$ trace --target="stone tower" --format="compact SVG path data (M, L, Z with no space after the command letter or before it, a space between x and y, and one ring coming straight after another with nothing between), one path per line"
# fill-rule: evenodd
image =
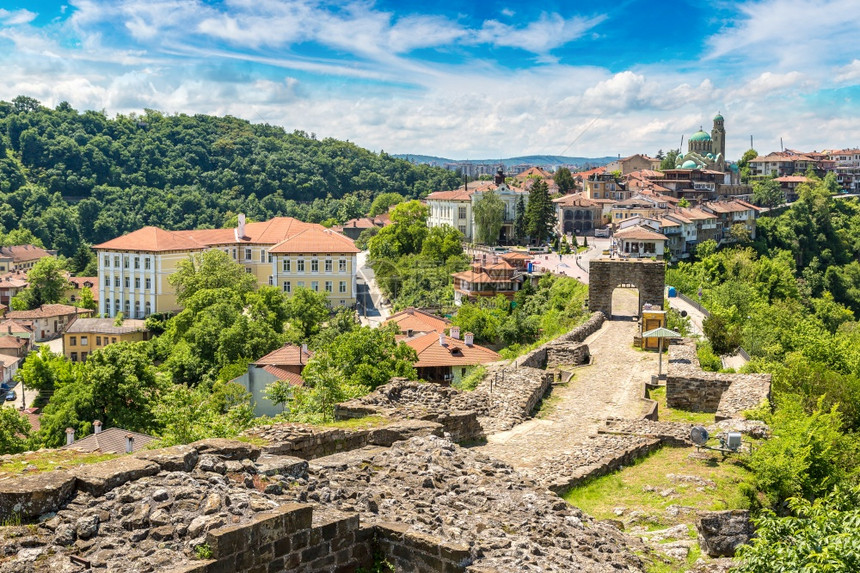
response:
M725 159L725 137L724 118L719 112L713 119L713 128L711 134L711 138L713 143L712 148L712 153L716 156L722 155L723 162Z

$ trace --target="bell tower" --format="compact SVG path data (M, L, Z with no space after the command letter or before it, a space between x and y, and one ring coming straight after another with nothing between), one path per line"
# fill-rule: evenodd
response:
M711 138L713 143L712 152L715 155L721 154L724 162L725 160L725 136L726 134L724 126L724 119L720 112L713 118L713 128L711 134Z

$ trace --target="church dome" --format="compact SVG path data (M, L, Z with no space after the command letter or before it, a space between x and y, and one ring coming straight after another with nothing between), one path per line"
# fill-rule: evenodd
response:
M690 141L710 141L711 139L710 135L700 129L699 131L695 133L690 137Z
M681 166L682 169L694 169L698 168L698 166L696 162L692 160L686 160Z
M724 119L720 112L712 119L715 121L724 121Z

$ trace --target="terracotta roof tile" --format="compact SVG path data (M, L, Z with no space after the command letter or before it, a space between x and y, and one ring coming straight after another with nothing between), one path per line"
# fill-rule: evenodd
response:
M284 368L274 365L266 365L261 368L276 377L279 380L287 381L291 386L304 386L304 381L300 374L297 374Z
M463 340L456 339L442 335L445 346L439 344L439 333L432 332L404 340L404 342L415 350L418 356L418 360L413 366L420 367L449 366L466 366L489 363L500 360L501 356L490 349L477 345L467 346Z
M121 326L115 326L115 318L78 318L66 329L67 333L125 334L129 333L146 331L146 321L138 319L124 319Z
M448 320L428 313L411 307L390 316L383 324L396 323L401 333L405 333L409 331L418 332L443 332L452 323Z
M309 351L302 351L301 347L291 344L286 344L255 361L254 364L261 365L288 366L298 366L305 365L312 358L313 353Z
M639 240L666 240L666 237L660 233L641 226L636 226L618 231L613 234L615 238Z
M306 228L272 247L269 252L277 254L294 253L322 253L326 252L337 253L356 253L360 252L351 239L318 225L314 225Z
M0 257L5 258L11 258L15 262L27 261L41 258L51 256L51 253L39 247L27 244L29 245L17 245L4 247L0 247Z
M131 250L151 252L170 251L178 251L194 249L202 249L204 245L187 236L178 232L168 231L152 226L148 226L94 246L93 249L118 250Z
M92 314L92 310L84 309L68 305L58 304L47 304L35 309L23 311L9 311L6 316L10 319L32 319L52 317L66 315Z
M72 449L88 452L118 453L122 454L126 453L126 436L130 435L134 437L133 446L133 451L136 452L145 449L147 445L157 438L144 434L130 431L119 428L109 428L97 434L92 434L74 442L73 444L64 446L61 449L67 450Z

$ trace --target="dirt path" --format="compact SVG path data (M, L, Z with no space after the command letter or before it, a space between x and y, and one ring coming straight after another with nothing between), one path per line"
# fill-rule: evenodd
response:
M644 382L657 372L657 354L637 351L632 347L633 337L638 330L635 320L608 320L601 329L586 340L593 358L592 365L577 369L573 380L565 387L554 387L550 401L550 412L546 415L523 423L510 430L489 436L487 444L479 447L482 453L501 459L516 467L530 467L557 456L575 452L576 446L593 435L608 417L636 418L642 415L644 404L641 400ZM615 317L634 315L637 302L634 291L618 289L614 303Z

